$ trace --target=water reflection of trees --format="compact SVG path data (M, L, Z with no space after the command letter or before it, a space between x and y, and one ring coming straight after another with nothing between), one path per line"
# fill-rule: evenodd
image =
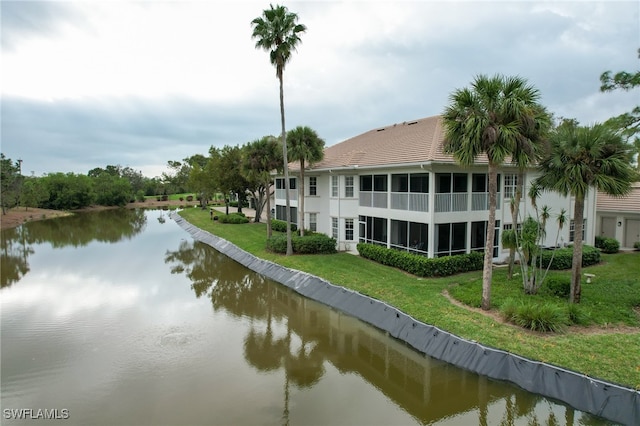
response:
M560 424L555 414L563 409L554 403L510 385L491 380L424 356L382 332L351 317L304 298L287 288L250 271L206 245L198 242L190 243L183 241L177 251L167 253L166 261L173 264L173 273L185 273L192 281L192 288L197 297L209 297L214 308L250 318L251 324L244 340L244 350L246 361L260 372L274 372L283 369L283 424L288 424L291 384L298 389L312 387L324 376L325 362L329 362L341 372L358 374L422 423L431 423L464 413L476 413L478 424L488 424L498 413L501 425L526 424ZM600 419L580 413L579 423L601 423ZM574 424L575 411L565 407L565 424ZM548 410L540 409L546 400L549 406Z
M80 213L70 216L41 221L30 222L13 229L1 230L1 260L0 283L3 288L20 280L29 270L28 257L34 253L33 245L38 244L49 243L56 248L68 246L78 247L87 245L94 241L114 243L126 238L130 239L144 230L147 221L145 212L141 209L117 209L97 212L85 213Z

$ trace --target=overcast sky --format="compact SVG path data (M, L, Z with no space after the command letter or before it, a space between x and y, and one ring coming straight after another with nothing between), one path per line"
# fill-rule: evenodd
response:
M211 146L237 145L280 132L278 82L266 52L256 50L250 22L269 6L269 1L115 1L42 2L2 0L1 151L12 160L22 159L24 175L58 172L86 173L93 168L111 165L129 166L152 178L168 170L166 161L207 153ZM468 86L477 74L521 75L540 90L541 102L553 113L589 125L630 110L639 103L639 92L599 93L599 75L604 71L637 71L640 42L640 2L542 1L320 1L282 2L309 28L285 72L285 106L287 130L299 125L311 126L329 146L377 127L441 114L453 90Z

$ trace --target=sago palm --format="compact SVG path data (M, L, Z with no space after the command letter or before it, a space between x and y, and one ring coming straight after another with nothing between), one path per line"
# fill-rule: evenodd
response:
M451 94L450 103L443 113L443 120L445 128L445 152L451 153L456 161L463 166L472 166L483 153L488 160L489 212L484 258L483 275L482 308L486 310L490 309L493 250L495 226L498 168L510 157L520 168L536 161L541 150L539 147L548 127L549 119L543 107L538 103L539 92L520 77L506 77L499 75L491 77L481 75L476 77L470 88L458 89Z
M299 161L300 165L300 178L298 204L299 202L299 212L300 234L303 237L305 228L304 221L304 203L305 161L309 166L322 160L324 155L324 147L325 143L314 130L307 126L298 126L287 133L288 154L291 161Z
M252 37L257 40L255 47L269 52L271 64L276 68L276 76L279 81L279 88L282 144L283 154L286 202L287 240L287 255L293 254L290 225L291 219L290 206L288 160L286 139L283 86L283 76L285 68L297 46L301 42L300 34L306 31L306 26L297 23L298 19L297 14L289 12L287 7L279 5L270 5L270 9L265 9L260 17L254 19L251 23L253 28Z
M599 124L591 126L578 126L575 122L567 121L560 125L550 136L550 153L540 164L541 175L535 182L544 188L557 192L565 196L571 196L575 198L574 211L574 238L570 302L579 304L581 296L581 279L584 207L586 198L591 187L613 196L623 196L629 193L635 175L630 163L630 152L622 137L606 126Z

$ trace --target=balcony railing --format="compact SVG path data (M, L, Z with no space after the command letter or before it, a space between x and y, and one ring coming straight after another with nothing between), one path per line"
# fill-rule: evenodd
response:
M428 212L429 198L429 194L425 193L403 193L391 192L391 209L417 211L424 212Z
M439 193L435 195L435 212L451 212L468 211L468 193Z
M363 207L387 208L387 204L388 192L381 192L359 191L359 205Z
M486 192L482 193L472 193L472 210L474 211L489 210L489 193ZM500 202L501 200L500 193L496 193L496 209L500 209Z
M285 200L286 198L286 190L284 189L276 189L275 192L275 197L276 199ZM289 199L292 200L297 200L298 198L298 190L296 189L293 189L289 190Z

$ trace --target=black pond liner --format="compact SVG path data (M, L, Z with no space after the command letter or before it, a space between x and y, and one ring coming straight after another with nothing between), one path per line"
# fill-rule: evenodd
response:
M192 235L195 240L205 243L246 267L294 290L304 296L344 312L389 333L393 337L403 341L422 353L464 369L494 379L510 382L530 392L561 401L579 410L625 425L640 425L640 392L555 366L532 360L461 338L438 328L418 321L388 304L359 293L333 284L316 276L284 267L269 261L258 258L223 239L194 226L173 211L170 216L180 226Z

